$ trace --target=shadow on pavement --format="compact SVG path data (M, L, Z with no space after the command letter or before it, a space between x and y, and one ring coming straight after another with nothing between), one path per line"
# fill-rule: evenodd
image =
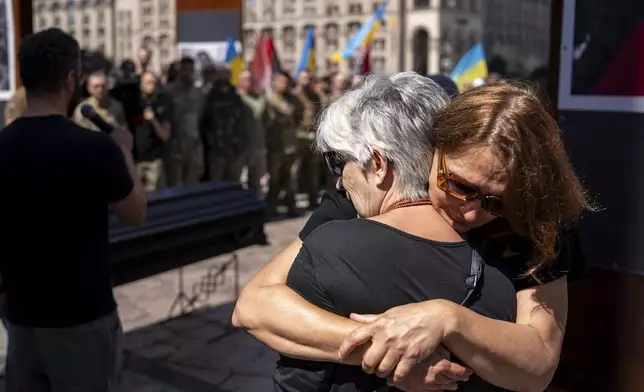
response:
M119 391L171 392L178 391L192 392L211 391L253 391L272 390L272 375L277 358L277 354L242 331L231 328L230 321L234 303L228 303L220 306L202 309L140 329L129 332L125 335L124 375Z

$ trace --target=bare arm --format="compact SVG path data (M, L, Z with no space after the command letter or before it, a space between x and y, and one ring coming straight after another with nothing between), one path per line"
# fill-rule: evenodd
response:
M254 276L241 293L232 316L233 325L245 329L253 336L275 350L290 357L326 361L339 362L338 349L344 339L359 323L350 320L320 309L310 303L285 285L288 273L302 245L301 240L297 239L271 260Z
M563 277L555 281L539 286L523 290L517 293L517 324L490 319L461 306L451 306L451 311L453 323L448 329L444 344L480 376L489 382L507 389L519 391L543 391L550 382L558 365L567 318L568 299L567 294L567 278Z
M147 213L147 194L143 185L138 175L132 154L132 137L129 131L120 127L116 127L112 135L121 149L124 157L126 166L134 185L130 194L113 205L114 212L121 222L128 226L136 226L140 224L145 220Z
M171 134L171 126L169 122L162 122L154 118L150 121L153 127L156 135L159 139L165 143L169 141Z

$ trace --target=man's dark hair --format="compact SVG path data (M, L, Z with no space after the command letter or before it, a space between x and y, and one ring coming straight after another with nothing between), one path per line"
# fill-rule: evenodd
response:
M58 92L64 85L66 79L71 72L80 73L80 49L78 43L72 36L57 28L51 28L32 35L25 39L20 46L18 59L20 76L23 84L27 92L36 91L50 94Z
M193 58L189 57L183 57L182 59L181 57L180 64L181 66L188 65L195 65L195 61Z

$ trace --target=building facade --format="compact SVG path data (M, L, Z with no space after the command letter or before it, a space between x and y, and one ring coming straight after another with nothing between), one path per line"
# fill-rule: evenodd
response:
M388 74L405 70L414 70L424 73L436 73L449 70L455 60L481 38L480 0L390 0L387 5L385 21L377 32L372 45L371 59L373 73ZM320 74L326 74L342 68L347 71L353 70L353 59L343 65L334 64L330 59L333 54L344 47L348 39L360 26L383 2L376 0L246 0L244 7L244 47L246 60L251 61L256 41L263 34L272 34L284 69L288 71L294 71L301 55L308 26L314 26L316 34L316 67ZM444 43L457 38L457 44Z
M483 41L487 50L488 61L498 56L507 64L508 72L527 73L531 72L534 68L547 65L549 52L550 38L550 22L551 0L485 0L482 15L485 28Z
M152 52L151 65L153 70L158 72L164 64L171 62L176 54L176 13L174 0L33 0L34 20L34 30L40 30L51 27L60 27L75 36L82 48L101 51L108 57L114 59L117 64L126 59L135 59L140 48L145 47Z

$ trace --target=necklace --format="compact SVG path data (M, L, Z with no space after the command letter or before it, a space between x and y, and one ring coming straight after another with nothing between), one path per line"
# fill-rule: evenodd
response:
M431 205L431 201L427 199L425 200L418 200L416 201L405 199L398 201L394 203L385 210L382 214L388 213L389 212L395 209L415 206L430 205Z

